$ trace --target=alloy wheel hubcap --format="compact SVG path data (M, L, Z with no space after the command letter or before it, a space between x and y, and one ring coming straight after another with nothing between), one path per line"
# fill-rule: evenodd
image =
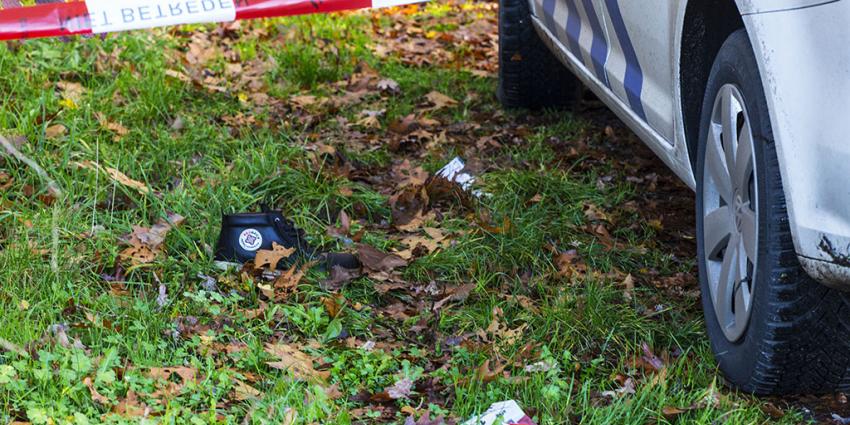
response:
M703 219L703 252L711 299L717 319L727 339L734 342L744 334L750 319L753 304L758 240L756 170L754 158L753 140L750 122L742 95L736 86L727 83L720 89L715 99L707 142L703 175L703 207L701 212Z

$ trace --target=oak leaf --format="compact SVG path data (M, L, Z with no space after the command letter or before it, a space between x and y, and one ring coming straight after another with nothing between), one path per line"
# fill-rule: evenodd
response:
M268 342L265 347L265 352L278 360L266 362L266 364L274 369L290 371L295 379L307 381L317 381L324 382L329 378L330 372L316 370L313 365L313 358L289 344L279 343L273 344Z
M279 262L283 259L288 258L295 252L295 248L291 248L283 246L273 241L271 250L257 250L254 262L255 268L260 269L267 266L268 268L272 269L276 268Z

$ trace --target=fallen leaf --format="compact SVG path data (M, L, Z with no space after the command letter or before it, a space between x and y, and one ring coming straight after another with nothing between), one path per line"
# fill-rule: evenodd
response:
M604 211L594 204L588 203L585 207L584 214L587 219L593 221L609 221L609 217Z
M46 332L48 338L57 344L65 348L71 348L85 350L86 346L78 339L69 337L67 333L69 329L67 325L62 323L49 325Z
M507 365L505 364L498 364L495 368L491 368L490 363L490 359L488 359L476 369L475 374L475 378L479 380L484 383L488 383L493 381L503 376L503 373Z
M83 380L83 384L88 388L91 395L93 401L105 405L111 405L111 401L109 398L102 395L97 391L91 377L86 376Z
M645 362L651 366L655 371L659 371L665 367L663 360L661 359L653 353L646 342L644 342L640 345L644 354L642 358Z
M79 103L86 89L80 84L75 82L63 81L57 82L57 88L59 88L61 92L62 98L70 100L75 103Z
M464 301L477 286L475 283L469 283L454 287L447 291L447 296L440 300L434 304L433 310L438 310L443 307L446 303L450 302L459 301Z
M360 119L354 123L365 128L380 129L381 125L379 118L385 114L385 110L365 110L360 112Z
M681 414L685 413L691 409L685 408L681 408L670 406L666 406L662 408L662 413L665 419L669 421L673 421L677 419Z
M113 140L117 142L121 140L125 136L129 134L129 130L121 124L116 122L111 121L104 115L96 112L96 117L102 127L114 133Z
M359 260L363 266L371 270L381 272L390 272L396 268L406 266L408 262L397 255L386 253L368 245L362 244L357 244L357 255Z
M401 92L399 84L395 80L389 79L383 79L377 82L376 87L380 91L392 94L398 94Z
M627 377L623 382L620 387L612 391L604 391L600 394L607 397L618 398L627 395L636 393L635 385L634 381L631 377Z
M391 209L392 224L399 230L409 232L419 228L427 218L425 212L429 203L429 196L424 185L417 185L407 187L390 197L389 202Z
M392 386L386 388L385 390L389 397L394 400L399 399L404 399L409 398L413 388L413 381L406 377L405 377L395 382Z
M120 400L118 404L113 407L113 412L122 416L135 417L147 417L151 411L150 407L139 401L136 392L130 389L124 399Z
M277 302L284 302L289 296L295 292L298 284L309 269L317 263L313 262L307 262L299 267L293 266L279 275L271 285L258 285L267 297Z
M175 78L185 83L192 82L192 80L190 77L183 73L175 70L170 69L166 69L168 70L165 70L165 75Z
M150 228L139 226L133 226L133 231L124 237L124 241L129 247L121 251L118 255L122 258L131 260L133 264L143 264L153 262L160 253L162 245L167 235L172 228L181 225L185 220L181 215L174 213L169 213L166 219L161 219Z
M250 385L246 383L241 380L235 378L231 380L234 382L233 389L233 398L238 401L243 401L247 400L258 399L262 397L263 393Z
M156 381L157 390L151 393L151 397L158 398L168 398L180 394L185 387L189 384L198 382L198 371L194 368L183 366L175 367L153 367L147 368L148 371L147 376Z
M554 261L557 271L558 276L569 278L578 274L584 274L586 271L586 267L579 256L576 250L567 250L569 251L556 252L554 256Z
M288 344L280 343L273 344L268 342L265 346L265 352L278 360L265 363L274 369L290 371L296 379L308 381L316 381L325 382L329 377L331 372L323 371L317 371L313 365L313 359L308 355Z
M335 264L331 269L329 278L320 282L320 286L323 290L330 291L336 291L338 290L347 283L361 275L360 269L349 269Z
M627 274L627 275L621 283L624 287L623 294L625 301L630 301L633 299L634 285L634 279L631 274Z
M785 416L785 411L778 407L774 404L770 402L761 405L761 410L770 417L774 419L779 419Z
M434 111L454 106L458 104L458 102L450 97L436 91L430 91L425 97L433 106L425 109L427 110Z
M336 318L340 312L345 303L345 299L343 295L339 294L335 294L332 296L326 297L322 297L321 300L328 314L332 318Z
M293 425L296 423L298 416L297 412L294 408L286 407L284 411L284 417L283 421L280 425Z
M340 211L339 216L339 220L340 224L338 227L334 225L329 225L326 230L327 235L332 237L341 238L347 238L350 234L351 219L345 211Z
M483 220L478 220L479 226L486 231L492 234L504 234L509 232L512 227L512 222L507 216L503 217L503 222L501 226L494 226Z
M115 181L123 185L133 189L144 195L150 194L151 190L145 183L130 178L122 172L113 168L100 166L92 161L88 160L73 163L79 167L93 170L97 172L104 171Z
M273 241L271 250L265 250L261 249L256 251L256 256L254 262L255 269L260 269L267 267L270 269L275 269L278 265L278 264L282 259L289 258L295 251L294 247L290 248L281 245Z
M60 124L56 124L50 126L46 128L45 132L45 136L49 139L55 139L67 133L67 129L64 125Z
M305 108L316 104L317 100L316 96L310 95L298 95L292 96L289 99L291 103L301 108Z

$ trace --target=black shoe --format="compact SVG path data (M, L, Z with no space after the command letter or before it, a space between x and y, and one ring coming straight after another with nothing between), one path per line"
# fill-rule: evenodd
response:
M285 218L280 211L269 211L264 209L261 213L242 213L223 216L221 230L215 253L215 260L226 267L230 263L243 263L254 259L258 250L271 250L274 242L286 248L294 248L295 252L292 256L279 262L278 268L288 268L296 259L315 260L326 263L327 268L331 268L336 265L352 269L360 267L359 261L352 254L332 253L321 253L312 248L307 244L303 230L296 228L293 223Z

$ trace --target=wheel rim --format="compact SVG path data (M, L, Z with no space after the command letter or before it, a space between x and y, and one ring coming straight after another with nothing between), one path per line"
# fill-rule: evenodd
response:
M728 83L720 89L715 99L706 147L702 194L703 258L706 268L711 301L721 328L729 341L737 341L743 334L749 323L753 302L758 244L757 202L758 198L752 133L749 118L743 97L737 87Z

